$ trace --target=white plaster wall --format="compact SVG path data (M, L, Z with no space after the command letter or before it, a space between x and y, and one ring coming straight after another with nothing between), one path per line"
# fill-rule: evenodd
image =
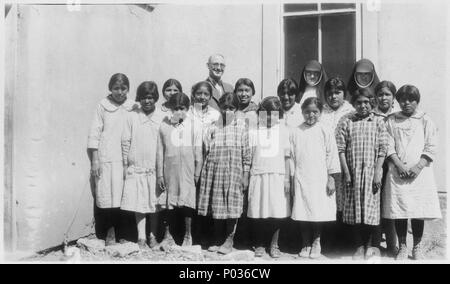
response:
M144 80L155 80L161 88L164 81L170 77L180 79L187 94L195 82L206 79L208 72L206 64L209 55L218 52L225 55L227 62L224 80L232 84L240 77L248 77L254 81L258 100L261 92L261 5L213 5L207 6L157 5L152 13L133 5L96 5L82 6L80 11L70 12L63 6L20 5L17 13L8 15L17 17L17 71L7 74L10 81L14 75L18 84L14 95L13 135L14 147L13 169L14 191L17 202L17 249L22 250L39 250L60 244L81 200L79 212L69 234L70 240L92 232L92 198L88 184L89 164L86 153L87 135L96 104L108 93L107 86L109 78L113 73L122 72L130 78L131 89L129 96L134 98L137 85Z
M420 107L432 117L439 130L439 138L438 153L434 166L439 190L447 191L445 180L446 168L446 139L448 112L446 101L448 94L446 85L448 68L446 58L449 51L447 40L450 31L447 24L448 10L448 5L446 1L415 1L411 3L382 2L380 11L378 15L378 71L381 79L391 80L399 88L405 84L412 84L419 88L421 95Z

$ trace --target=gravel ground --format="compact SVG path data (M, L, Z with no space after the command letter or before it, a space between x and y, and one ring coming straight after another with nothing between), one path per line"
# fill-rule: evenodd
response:
M262 262L333 262L346 262L351 261L351 254L335 255L328 255L316 260L311 260L299 258L297 254L282 253L281 258L274 260L268 255L255 259L252 251L235 250L229 255L225 256L203 250L196 246L190 248L185 250L177 246L172 248L168 251L163 251L158 248L151 250L150 249L134 253L124 257L115 257L103 251L102 252L92 253L82 248L72 246L68 248L75 251L75 255L71 257L66 257L62 251L54 251L44 255L36 255L22 260L29 262L69 262L73 263L86 262L99 262L103 261L112 262L158 262L185 261L218 262L239 261ZM437 261L444 260L446 256L447 221L446 208L447 210L446 198L446 194L440 194L440 201L443 217L441 220L426 221L423 239L423 245L426 258L431 261ZM394 259L383 256L382 258L372 262L392 262ZM408 234L408 244L412 244L412 236L410 232ZM381 247L385 247L384 241Z

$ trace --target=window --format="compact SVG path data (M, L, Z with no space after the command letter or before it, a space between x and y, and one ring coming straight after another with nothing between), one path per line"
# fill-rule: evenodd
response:
M338 76L347 81L350 75L354 62L361 57L361 33L360 6L353 3L319 3L317 4L287 4L283 5L284 40L282 40L283 47L282 48L282 61L284 73L284 78L293 78L298 81L301 71L306 62L310 60L315 59L322 63L329 77L334 76Z

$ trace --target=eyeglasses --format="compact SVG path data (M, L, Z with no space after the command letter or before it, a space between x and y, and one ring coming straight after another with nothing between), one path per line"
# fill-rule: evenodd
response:
M226 65L222 63L210 63L211 66L217 68L219 67L224 68L226 67Z

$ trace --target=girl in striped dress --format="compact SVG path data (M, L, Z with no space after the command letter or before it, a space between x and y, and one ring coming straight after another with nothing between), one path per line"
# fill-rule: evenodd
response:
M207 249L210 251L217 251L223 254L231 252L238 218L240 218L243 212L244 192L248 187L251 158L248 129L245 122L235 117L235 112L239 106L239 101L237 97L234 93L226 93L219 99L219 106L221 110L222 118L208 129L204 142L204 162L201 177L199 193L198 210L198 214L202 216L212 216L214 225L214 231L213 244ZM223 227L226 229L225 234L221 234Z
M384 123L374 117L372 110L374 106L374 94L369 88L356 90L352 97L352 103L356 110L343 118L339 123L336 132L336 137L341 165L345 177L344 192L344 199L343 222L353 226L353 234L357 248L353 258L356 260L370 257L379 253L379 249L371 247L371 237L375 228L380 224L380 193L382 174L382 167L387 151L388 136Z

